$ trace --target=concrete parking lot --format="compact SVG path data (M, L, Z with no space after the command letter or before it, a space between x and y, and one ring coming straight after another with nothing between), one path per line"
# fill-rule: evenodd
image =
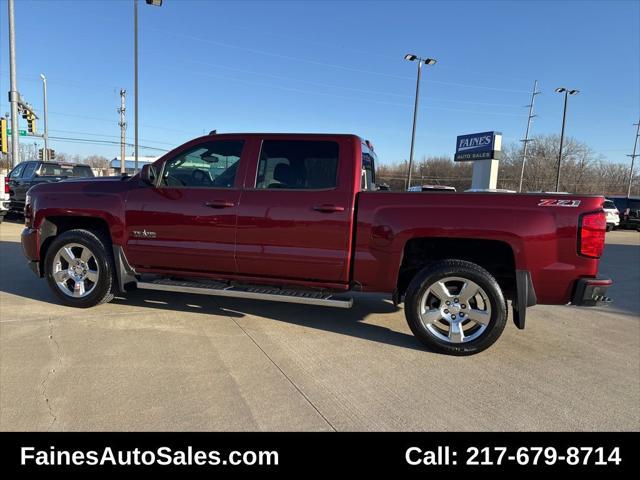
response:
M640 430L640 234L629 230L609 233L601 270L617 282L611 293L616 303L611 308L583 309L565 306L536 306L529 311L526 330L518 331L511 322L495 346L477 356L458 358L427 352L408 330L401 307L397 310L387 298L373 295L358 295L352 311L146 291L133 293L96 308L83 310L60 306L46 285L28 270L19 243L20 224L4 222L0 227L0 430L350 430Z

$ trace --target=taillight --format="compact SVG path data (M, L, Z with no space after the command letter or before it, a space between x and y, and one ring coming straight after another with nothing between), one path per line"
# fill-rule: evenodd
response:
M4 192L5 194L9 194L10 193L9 182L9 177L7 176L5 176L4 181Z
M580 220L578 243L578 251L581 255L592 258L599 258L603 253L605 241L606 223L606 214L602 211L583 214Z

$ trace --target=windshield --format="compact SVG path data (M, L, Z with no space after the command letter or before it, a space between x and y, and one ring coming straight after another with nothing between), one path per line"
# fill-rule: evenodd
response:
M605 201L603 207L605 209L615 209L616 207L613 201L607 200L609 201Z

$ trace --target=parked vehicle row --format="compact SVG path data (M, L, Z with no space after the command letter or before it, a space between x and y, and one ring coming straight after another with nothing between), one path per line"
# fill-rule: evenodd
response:
M9 210L22 215L24 209L27 192L32 186L42 183L50 183L72 178L89 178L94 177L93 172L89 166L81 164L47 161L37 161L35 160L22 162L12 169L5 184L5 193L10 196Z
M640 230L640 197L611 196L610 198L613 202L619 212L619 216L620 228L633 229Z
M512 301L514 323L521 329L525 327L526 309L536 304L573 304L588 306L607 303L606 291L613 281L598 277L598 263L604 247L606 220L601 196L579 195L432 192L426 195L378 190L375 175L376 156L370 144L353 135L287 134L214 134L198 138L176 148L131 178L105 177L33 185L25 199L25 228L22 235L23 249L33 271L42 276L63 304L84 308L110 301L116 293L135 288L290 302L348 308L352 303L348 291L390 293L395 304L405 302L405 315L413 334L432 350L461 356L476 353L492 345L503 331L507 320L507 299Z
M0 174L0 185L2 185L2 191L0 194L0 224L2 222L9 211L10 198L9 191L9 180L7 175Z
M603 205L604 211L606 215L606 219L607 231L610 231L620 226L620 221L619 212L614 202L610 200L606 199Z

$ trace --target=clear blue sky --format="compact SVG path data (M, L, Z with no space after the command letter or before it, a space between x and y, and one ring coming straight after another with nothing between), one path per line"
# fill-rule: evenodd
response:
M562 97L552 91L560 85L582 90L579 96L570 98L567 134L585 141L611 161L627 163L640 113L640 1L373 2L249 1L225 2L166 0L161 8L148 6L141 0L139 7L140 29L140 144L168 149L214 128L222 132L244 131L341 132L355 133L372 140L383 162L399 161L408 157L416 65L402 60L406 52L438 59L438 64L424 70L415 155L453 154L456 135L489 130L502 131L507 142L523 138L531 86L536 78L543 93L537 97L533 134L560 133ZM119 88L127 88L128 141L133 138L133 62L132 1L16 1L17 54L19 91L38 109L42 106L40 72L48 75L51 136L118 140ZM7 2L0 0L0 113L8 112L7 95L9 84ZM96 153L112 158L120 151L117 146L85 145L54 140L51 145L58 151L83 154ZM159 153L142 149L141 155Z

